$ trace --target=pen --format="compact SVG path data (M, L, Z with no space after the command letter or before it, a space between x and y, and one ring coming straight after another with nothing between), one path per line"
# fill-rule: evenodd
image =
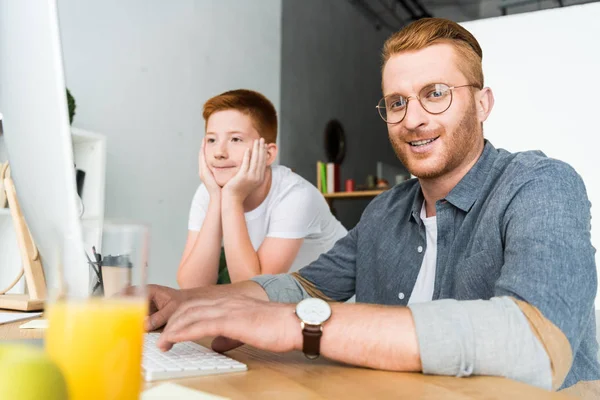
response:
M93 254L96 260L96 264L98 268L99 273L98 278L99 276L99 282L102 292L104 292L103 280L102 273L102 259L101 254L97 253L96 250L95 246L92 246L92 248Z

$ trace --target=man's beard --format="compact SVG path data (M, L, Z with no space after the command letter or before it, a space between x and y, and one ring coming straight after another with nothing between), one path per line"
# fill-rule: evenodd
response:
M443 176L454 169L461 164L467 155L474 149L475 144L481 132L474 101L471 105L465 113L459 124L456 128L450 135L446 134L445 128L441 127L435 130L431 131L418 130L410 131L405 130L399 135L390 136L390 141L395 152L399 159L411 174L419 178L426 179L434 179ZM403 149L408 144L399 137L439 137L444 140L446 145L441 154L436 156L440 160L435 167L422 171L412 167L422 162L410 156Z

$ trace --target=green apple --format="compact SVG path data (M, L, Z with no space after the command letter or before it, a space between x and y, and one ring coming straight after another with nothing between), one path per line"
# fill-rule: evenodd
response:
M41 348L19 344L0 344L0 398L8 400L68 400L68 393L65 380L59 368Z

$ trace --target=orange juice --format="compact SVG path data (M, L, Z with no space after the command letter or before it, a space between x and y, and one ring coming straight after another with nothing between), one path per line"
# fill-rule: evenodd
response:
M45 339L47 351L53 360L61 367L68 385L70 400L86 399L119 400L138 399L141 386L141 364L143 333L143 322L147 312L147 303L140 299L92 299L80 302L72 301L58 302L49 306L47 316L49 324Z

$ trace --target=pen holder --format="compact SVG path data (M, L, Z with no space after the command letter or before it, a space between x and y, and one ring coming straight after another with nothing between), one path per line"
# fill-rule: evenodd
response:
M102 275L104 294L106 297L110 297L132 284L132 266L129 255L109 256L111 255L103 257Z

